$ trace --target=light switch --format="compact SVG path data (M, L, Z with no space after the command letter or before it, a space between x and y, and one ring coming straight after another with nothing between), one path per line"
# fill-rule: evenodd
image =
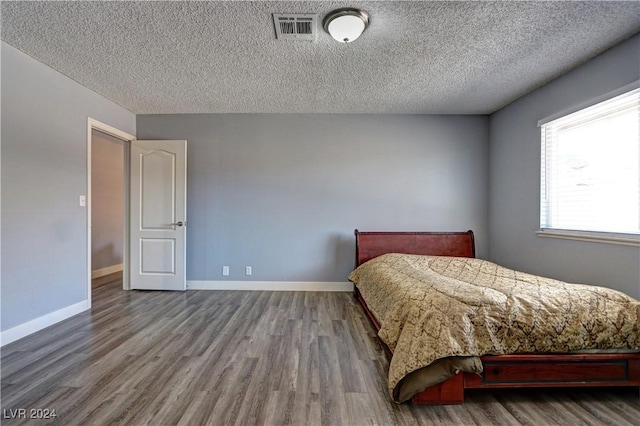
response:
M79 198L79 206L84 207L86 206L86 196L84 195L80 195Z

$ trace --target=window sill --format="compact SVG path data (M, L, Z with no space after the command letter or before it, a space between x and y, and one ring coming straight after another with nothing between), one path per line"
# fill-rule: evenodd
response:
M563 239L612 244L640 247L640 235L626 234L613 234L590 232L585 232L561 230L546 229L544 230L535 231L539 237Z

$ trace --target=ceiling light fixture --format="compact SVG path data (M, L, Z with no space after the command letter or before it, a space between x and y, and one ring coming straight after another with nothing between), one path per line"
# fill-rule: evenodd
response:
M362 10L350 8L344 8L330 12L325 18L323 24L324 29L337 41L343 43L349 43L357 39L367 27L369 23L369 15Z

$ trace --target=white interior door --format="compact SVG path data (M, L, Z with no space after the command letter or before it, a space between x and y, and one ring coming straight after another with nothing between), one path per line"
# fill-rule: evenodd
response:
M131 142L130 169L131 200L130 210L130 288L149 290L186 290L185 252L186 232L186 140L137 140Z

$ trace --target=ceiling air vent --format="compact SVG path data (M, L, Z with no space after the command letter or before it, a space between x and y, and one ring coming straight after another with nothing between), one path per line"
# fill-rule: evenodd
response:
M315 40L317 31L317 14L273 14L273 16L277 39L288 40Z

